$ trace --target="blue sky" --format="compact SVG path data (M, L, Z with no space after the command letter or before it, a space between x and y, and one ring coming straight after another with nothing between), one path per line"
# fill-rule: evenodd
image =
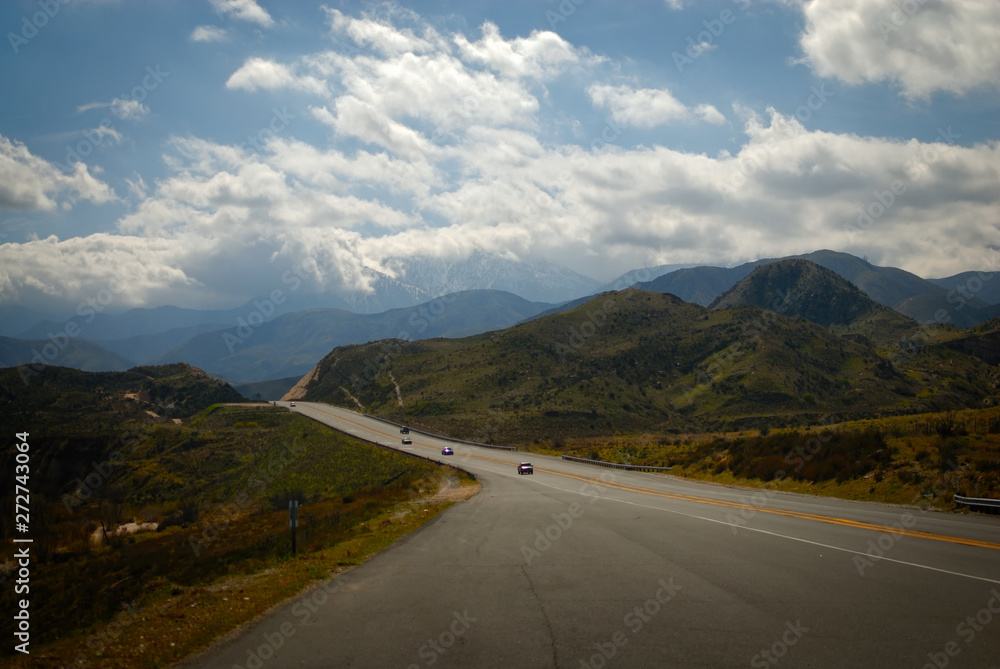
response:
M561 2L273 3L260 0L15 1L0 7L0 88L0 303L70 308L114 280L122 280L118 306L229 307L268 290L288 267L304 268L317 291L366 291L372 269L405 280L400 257L421 256L459 260L478 250L553 261L603 281L636 267L672 263L732 264L830 247L935 278L970 269L995 269L1000 232L1000 4L992 0L725 0L720 2L567 0Z

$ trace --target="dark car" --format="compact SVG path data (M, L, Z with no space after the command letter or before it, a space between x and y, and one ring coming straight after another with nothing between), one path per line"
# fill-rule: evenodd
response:
M453 449L450 447L444 447L442 450L442 455L453 455L454 453Z
M531 463L525 462L521 462L517 469L519 475L526 474L533 474L533 467Z
M410 429L408 427L404 426L400 428L400 434L408 434L410 433Z

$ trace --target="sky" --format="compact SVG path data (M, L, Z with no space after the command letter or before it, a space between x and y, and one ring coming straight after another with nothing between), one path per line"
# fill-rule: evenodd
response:
M421 2L279 2L256 0L7 0L0 10L0 305L68 309L112 287L117 309L168 304L196 308L232 307L271 290L291 267L304 273L315 291L367 291L372 269L406 281L394 259L418 256L458 261L479 250L519 259L546 259L604 282L634 268L664 264L731 264L831 248L930 278L1000 267L1000 4L994 0L481 0Z

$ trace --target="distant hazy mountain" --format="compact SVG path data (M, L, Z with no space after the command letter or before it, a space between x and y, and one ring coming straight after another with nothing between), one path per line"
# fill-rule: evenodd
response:
M682 269L690 268L697 266L690 264L667 264L655 266L639 268L631 270L602 286L599 292L616 291L625 289L639 283L648 283L666 274Z
M274 401L279 400L300 380L301 376L294 376L258 382L235 386L235 390L248 400L256 400L259 394L262 400Z
M746 276L763 260L730 268L704 266L681 269L666 274L652 281L635 284L635 288L652 292L667 293L673 294L687 302L707 306L720 295Z
M972 406L995 394L998 383L993 368L978 357L931 343L919 352L890 361L869 338L843 336L802 318L776 315L758 306L711 310L668 295L629 290L594 299L570 310L495 333L458 339L402 342L387 359L384 342L336 348L317 365L304 388L303 398L354 407L359 401L369 413L462 437L506 443L522 443L559 437L645 431L684 432L812 423L825 418L867 417L878 413L909 413ZM792 284L823 291L822 297L848 300L823 316L821 308L803 310L831 322L859 322L880 311L890 312L814 266L804 268ZM773 279L787 281L780 271L771 273ZM758 288L747 285L746 297Z
M152 308L135 308L122 313L115 314L97 311L95 307L84 304L77 314L65 322L43 321L18 334L19 338L31 339L48 337L50 333L57 332L63 329L70 321L80 328L81 336L91 340L117 340L164 332L171 329L195 326L207 323L226 323L234 320L240 310L203 310L189 309L172 306L163 306Z
M444 296L414 307L390 310L379 314L358 314L338 309L309 310L284 315L254 327L245 320L242 326L200 334L169 351L156 361L160 364L184 361L231 380L247 383L303 374L332 349L342 345L363 343L386 338L421 339L436 337L459 337L508 327L552 305L530 302L510 293L490 290L477 290Z
M193 337L206 332L218 331L227 327L229 323L205 323L185 327L173 328L160 333L140 335L124 339L99 340L94 342L107 350L129 359L140 365L152 363L169 351Z
M788 257L808 260L835 272L852 283L876 301L920 322L936 322L944 318L943 322L965 328L1000 315L1000 306L991 305L975 297L969 299L953 294L938 285L898 268L875 266L850 254L821 250L812 253ZM746 276L756 267L788 258L753 261L733 268L711 267L698 267L671 272L650 282L637 284L636 288L656 292L672 293L685 300L706 306Z
M59 332L54 339L36 340L25 340L6 337L0 337L0 367L12 367L23 364L60 366L87 371L123 371L135 366L132 361L109 351L92 342L75 337L68 337L65 333Z
M1000 272L986 272L968 271L948 277L937 279L929 279L930 282L946 290L953 300L960 299L956 296L968 298L973 297L992 305L1000 305Z
M900 343L922 335L915 321L872 299L853 284L834 272L808 260L788 259L758 266L746 277L716 299L708 308L715 310L742 307L762 307L785 316L801 318L822 326L839 335L849 334L859 335L887 350L897 350Z
M47 319L47 316L42 314L22 305L15 305L8 305L0 306L0 336L7 336L14 337L32 327L39 322Z
M489 289L509 292L531 301L557 303L596 293L602 285L597 280L581 275L566 268L544 260L510 260L499 255L476 251L466 260L453 262L443 259L416 256L390 259L386 264L398 272L399 280L422 290L426 295L435 296L477 289Z
M800 317L827 328L834 325L847 325L874 312L888 309L870 298L854 285L834 272L807 260L789 259L761 265L710 304L709 308L714 310L756 305L789 316Z

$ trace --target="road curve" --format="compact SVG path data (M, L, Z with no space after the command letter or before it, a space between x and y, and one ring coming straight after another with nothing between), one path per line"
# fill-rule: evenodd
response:
M330 405L298 402L294 410L358 437L452 463L477 474L484 489L360 567L292 601L181 667L401 668L446 667L564 667L568 669L611 667L908 667L1000 669L1000 519L718 486L663 475L609 470L532 454L535 475L518 476L515 465L528 455L470 446L412 434L413 445L403 447L395 427ZM454 456L439 455L444 444L454 447Z

